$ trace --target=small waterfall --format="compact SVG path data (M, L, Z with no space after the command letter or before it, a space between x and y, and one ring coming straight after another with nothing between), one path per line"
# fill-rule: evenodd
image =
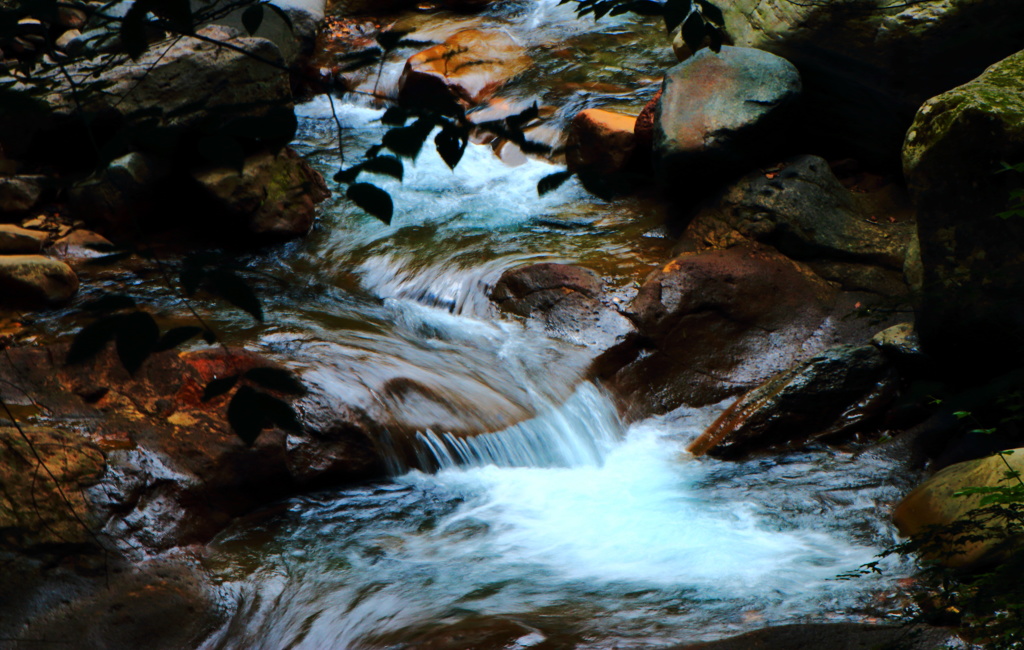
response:
M458 437L448 433L438 434L428 430L417 435L418 448L416 452L421 466L427 468L449 469L459 467L480 467L491 465L502 467L533 467L537 468L602 466L606 456L623 437L624 428L610 399L593 384L583 383L563 405L551 408L537 417L501 431L469 437Z

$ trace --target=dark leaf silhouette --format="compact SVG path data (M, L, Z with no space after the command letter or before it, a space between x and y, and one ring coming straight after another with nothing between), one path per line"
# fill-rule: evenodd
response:
M135 300L129 296L122 294L106 294L96 299L88 301L81 306L82 310L99 312L104 311L116 311L121 309L132 308L136 305Z
M692 5L691 0L667 0L664 6L664 19L667 31L670 35L684 21L691 10Z
M534 103L528 108L517 114L505 118L505 122L511 128L520 129L528 123L539 116L539 107L537 103Z
M408 33L408 31L386 30L388 31L383 31L376 36L376 40L383 50L388 51L393 50Z
M340 183L350 184L354 182L358 176L358 175L364 168L364 163L351 166L347 169L340 170L334 175L333 180Z
M387 132L382 139L382 145L400 156L414 159L419 153L433 126L432 122L421 117L410 126L393 129Z
M227 413L228 421L234 431L246 444L251 446L264 428L266 428L267 418L260 402L268 397L248 386L243 385L237 391L229 404Z
M572 172L564 171L548 175L542 178L538 183L537 189L540 196L544 195L559 188L572 176Z
M207 344L212 344L216 343L218 339L216 334L210 329L205 329L202 334L202 337Z
M401 107L396 106L387 109L381 118L381 123L392 126L404 126L410 115L409 111Z
M662 4L653 0L637 0L621 6L626 8L625 10L639 15L648 16L660 16L664 14L664 8ZM616 15L614 9L612 14Z
M165 21L172 31L182 34L192 34L194 30L193 19L190 0L140 0L147 6L150 11Z
M210 270L207 274L207 285L212 292L251 315L259 322L263 322L264 317L261 302L247 282L237 274L227 269L219 268Z
M435 138L435 143L437 151L449 168L454 169L463 156L468 139L468 135L465 129L450 125L445 125Z
M119 33L121 44L125 51L131 58L136 59L144 53L148 45L148 41L146 33L146 17L149 11L146 2L134 2L123 17Z
M186 295L191 297L197 291L201 283L206 276L206 271L202 266L186 263L182 268L180 273L179 280Z
M258 393L261 406L266 417L275 425L284 431L293 432L301 432L302 428L297 415L292 406L286 402L278 398L262 393Z
M702 14L709 22L718 27L724 27L725 23L725 19L721 9L707 0L698 0L698 5Z
M193 338L205 332L202 328L194 326L182 326L167 331L160 339L154 351L163 351L172 349Z
M242 13L241 20L247 32L251 35L255 34L263 22L264 14L264 4L255 4L246 8Z
M291 17L287 11L278 5L271 3L267 3L265 6L279 16L291 32L294 32L294 25Z
M82 328L75 336L70 347L66 360L66 364L76 364L89 360L98 354L115 336L123 315L115 315L102 318Z
M298 395L303 395L306 391L304 386L292 372L283 369L268 367L257 367L247 371L244 377L265 388L287 394Z
M206 402L220 396L228 392L235 386L239 379L239 374L226 377L214 379L206 384L201 401Z
M389 194L374 185L367 183L358 183L350 186L346 194L348 198L361 208L386 224L390 224L393 214L393 203Z
M364 171L387 175L402 181L404 175L404 166L400 159L396 157L387 155L373 157L361 164Z
M716 53L720 52L724 42L723 34L720 29L713 27L708 27L709 48Z
M152 315L144 311L136 311L125 315L121 319L118 326L116 336L116 349L122 364L130 373L134 374L155 349L160 339L160 330Z
M701 48L707 34L704 20L698 12L692 12L683 23L682 30L682 34L684 42L691 51L695 53Z

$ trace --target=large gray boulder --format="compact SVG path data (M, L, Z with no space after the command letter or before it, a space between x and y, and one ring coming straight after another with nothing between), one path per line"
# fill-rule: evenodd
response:
M1024 172L1001 172L1003 163L1024 163L1024 52L995 64L977 79L931 99L922 106L906 138L903 155L905 173L918 213L918 229L924 284L916 327L925 350L948 368L965 373L985 373L1024 362L1021 334L1024 329L1024 217L999 215L1020 205L1012 193L1024 187Z
M921 101L971 79L989 65L1019 50L1024 36L1024 3L1008 0L917 0L913 2L893 2L889 0L831 0L827 2L795 2L791 0L731 0L716 3L724 13L726 29L734 45L764 49L786 58L798 67L805 83L806 125L810 132L808 142L845 151L862 158L898 165L895 152Z
M667 72L655 111L653 133L655 166L666 184L678 183L681 176L702 176L735 170L768 153L784 134L782 120L800 94L801 82L796 68L784 59L763 51L746 48L723 47L720 53L705 49Z

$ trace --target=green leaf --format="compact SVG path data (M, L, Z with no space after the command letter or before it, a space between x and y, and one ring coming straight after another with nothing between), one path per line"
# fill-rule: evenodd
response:
M237 390L228 407L227 416L229 424L238 436L249 446L253 444L267 424L267 418L261 404L262 400L270 397L244 385Z
M119 323L116 336L116 350L123 366L132 374L136 372L155 349L160 339L160 330L152 315L144 311L136 311L123 316Z
M468 133L466 129L450 125L445 125L435 138L435 145L438 153L450 169L454 169L463 156L468 140Z
M292 372L283 369L268 367L257 367L247 371L244 377L265 388L292 395L303 395L306 391L305 387Z
M393 215L393 204L390 194L370 183L358 183L348 187L347 197L363 210L389 225Z
M262 323L264 318L261 302L247 282L234 272L223 268L211 269L207 274L207 285L213 292L233 305L247 312L256 320Z
M264 393L258 393L260 401L260 405L265 415L271 422L284 431L299 433L303 430L295 411L291 405L280 399Z
M203 333L204 329L194 326L182 326L167 331L160 339L154 350L155 351L163 351L172 349L193 338Z
M250 35L254 35L259 29L263 21L264 15L264 4L253 4L244 10L241 17L241 20L246 30Z
M388 155L379 155L362 163L363 171L387 175L395 178L401 181L404 176L404 166L400 159L396 157Z
M87 302L81 305L81 309L87 311L116 311L121 309L132 308L136 305L135 300L129 296L122 294L106 294L96 299Z
M202 398L202 402L207 402L228 392L235 386L239 379L239 374L229 376L212 380L205 386Z
M82 328L73 339L65 362L70 365L84 362L93 358L116 336L123 315L114 315L97 320Z
M542 196L561 187L572 175L572 172L564 171L548 175L542 178L538 183L537 190L539 195Z

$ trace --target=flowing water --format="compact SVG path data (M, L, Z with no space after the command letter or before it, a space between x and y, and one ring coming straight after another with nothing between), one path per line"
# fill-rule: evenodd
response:
M682 450L723 407L679 412L625 426L606 395L579 377L587 357L579 348L496 314L486 292L505 268L536 261L575 261L601 272L617 299L627 300L645 274L665 261L672 246L656 203L639 197L603 203L572 182L541 198L535 190L538 179L563 168L535 158L507 166L486 146L473 144L453 172L430 150L406 166L405 181L367 176L394 196L395 220L387 227L334 193L313 235L254 262L266 277L268 325L257 327L229 312L210 315L221 329L295 363L310 383L340 407L371 395L386 414L405 409L419 470L394 459L392 479L304 496L238 522L213 542L210 568L236 600L232 620L206 643L209 648L605 648L658 647L786 622L858 618L891 586L892 577L840 581L835 577L858 567L894 539L886 514L906 486L898 468L878 458L821 450L732 463L688 457ZM654 90L659 71L673 63L658 23L621 18L580 22L554 0L508 2L473 23L506 28L529 47L536 65L503 94L557 106L552 123L559 126L580 108L600 104L636 113ZM337 168L334 117L327 97L300 106L299 147L329 178ZM335 106L350 157L379 141L381 109L359 100L338 99ZM401 381L435 397L455 422L489 433L469 438L414 424L420 403L381 398ZM387 65L384 79L395 78L396 66Z

